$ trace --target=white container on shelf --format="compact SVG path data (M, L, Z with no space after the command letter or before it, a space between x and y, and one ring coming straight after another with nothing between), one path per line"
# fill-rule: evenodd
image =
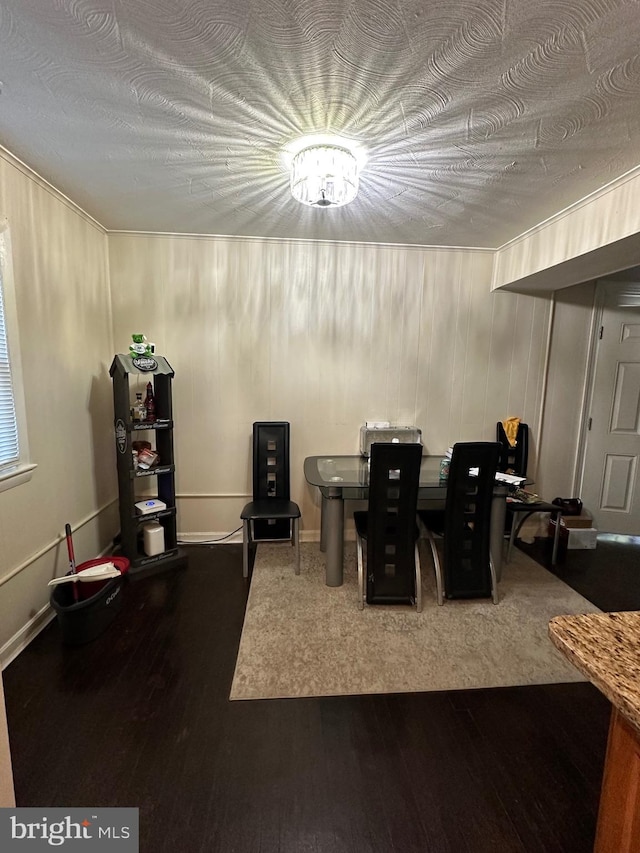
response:
M160 554L165 551L164 528L157 522L151 522L143 526L143 539L144 551L147 556L154 556Z

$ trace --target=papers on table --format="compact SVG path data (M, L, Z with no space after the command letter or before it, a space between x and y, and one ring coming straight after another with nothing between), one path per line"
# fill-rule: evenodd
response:
M519 486L525 482L526 478L521 476L506 474L508 473L497 472L495 476L495 480L499 482L503 482L510 485Z
M496 472L495 479L498 482L503 482L510 485L519 486L524 483L526 478L501 472ZM475 468L470 468L469 472L471 476L478 476L478 467Z

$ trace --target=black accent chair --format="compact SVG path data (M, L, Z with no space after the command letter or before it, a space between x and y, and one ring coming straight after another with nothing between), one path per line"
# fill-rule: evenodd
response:
M491 535L491 512L496 472L498 468L500 445L496 442L461 442L454 445L449 471L445 507L444 511L419 510L418 517L430 544L436 574L437 602L440 606L444 599L492 597L494 604L498 603L497 580L490 549ZM444 572L441 566L435 539L436 535L443 537Z
M422 450L422 445L409 443L373 443L371 447L368 510L354 512L357 544L358 572L358 602L361 610L365 604L415 604L418 612L422 608L420 563L418 549L419 532L416 517ZM366 544L366 570L362 554Z
M243 576L249 577L249 545L261 541L290 541L295 549L295 573L300 574L299 529L300 510L298 504L290 500L289 422L254 422L253 427L253 501L245 505L241 513L243 524Z
M505 523L505 535L508 535L506 562L510 561L513 546L522 527L526 520L535 513L549 513L556 521L551 561L551 565L556 565L559 542L560 523L562 515L562 507L541 500L531 503L520 501L510 497L507 501L507 509ZM496 422L496 436L501 446L499 466L499 471L511 473L526 477L527 472L529 448L529 429L527 424L520 422L515 438L516 446L511 446L504 429L502 422Z

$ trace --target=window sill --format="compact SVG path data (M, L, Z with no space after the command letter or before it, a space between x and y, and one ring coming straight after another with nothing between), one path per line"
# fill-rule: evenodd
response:
M22 464L5 470L0 472L0 492L4 491L27 482L31 480L33 472L37 466L36 464Z

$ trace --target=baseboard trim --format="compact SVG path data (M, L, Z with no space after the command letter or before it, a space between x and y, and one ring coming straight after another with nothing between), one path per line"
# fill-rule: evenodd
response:
M0 647L0 669L4 670L57 615L48 602L20 629ZM104 557L112 550L110 546L97 556Z
M242 531L237 531L230 535L220 532L179 532L177 537L179 544L225 544L242 543ZM319 543L320 539L320 530L305 530L300 532L300 541L306 543L311 542ZM347 528L344 533L344 542L355 541L355 532Z
M242 543L242 531L237 531L231 534L226 534L223 532L196 532L184 533L178 532L177 538L179 544L225 544Z
M55 613L49 604L46 604L15 634L0 648L0 664L3 671L55 617Z

